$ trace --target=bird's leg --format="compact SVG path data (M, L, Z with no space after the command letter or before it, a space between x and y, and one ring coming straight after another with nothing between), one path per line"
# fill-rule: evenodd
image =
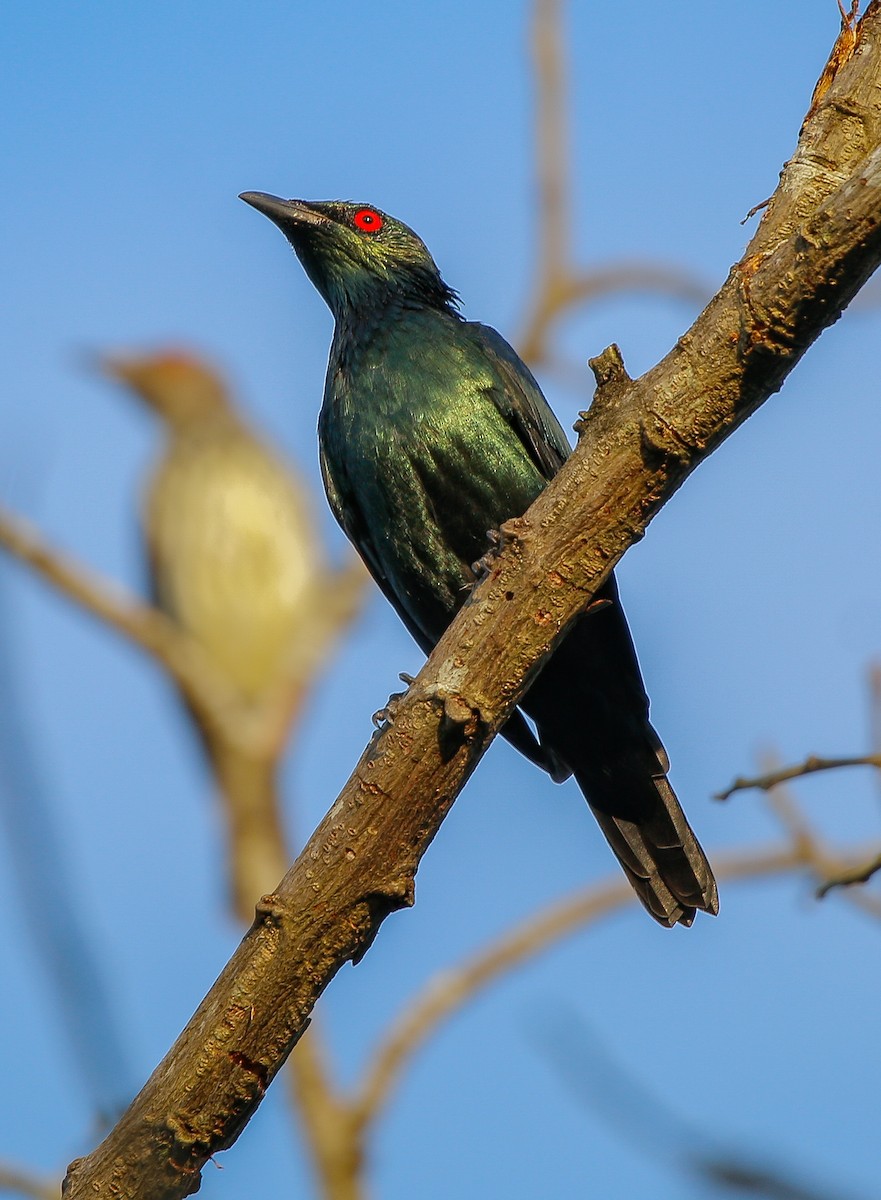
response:
M372 715L372 723L377 730L381 730L384 725L393 723L396 710L400 701L407 692L400 692L391 694L386 705ZM414 681L414 677L402 671L398 677L409 687Z
M487 531L486 536L489 544L485 553L471 567L475 577L472 587L477 585L491 573L493 563L501 547L502 537L500 531L492 529Z

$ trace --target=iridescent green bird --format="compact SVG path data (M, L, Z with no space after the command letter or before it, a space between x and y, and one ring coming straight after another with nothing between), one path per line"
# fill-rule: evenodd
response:
M251 192L240 197L279 225L334 315L335 325L319 427L321 466L330 506L373 576L423 650L428 654L467 596L475 578L472 566L487 549L487 532L524 513L571 453L568 440L527 367L496 330L461 318L456 293L446 285L424 243L409 227L372 206L337 201L305 202ZM512 743L559 781L573 774L642 904L663 925L691 924L697 909L716 914L719 902L712 871L667 780L668 758L648 718L648 701L613 577L600 594L611 604L577 622L535 680L503 732ZM522 714L534 721L535 736Z

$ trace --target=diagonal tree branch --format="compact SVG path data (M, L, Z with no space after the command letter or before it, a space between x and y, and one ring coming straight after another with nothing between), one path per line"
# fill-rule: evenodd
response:
M778 388L812 342L835 320L881 260L881 4L873 0L857 29L857 47L802 130L799 145L744 257L706 309L660 364L633 383L614 349L594 360L598 394L573 457L523 518L505 524L505 544L492 569L446 634L385 727L367 748L349 782L276 892L259 903L256 921L187 1027L117 1126L92 1154L71 1164L65 1186L69 1200L107 1196L168 1200L195 1192L207 1157L233 1144L306 1024L315 1001L341 965L364 955L387 913L413 902L415 869L457 794L543 660L630 545L641 537L649 521L701 461Z

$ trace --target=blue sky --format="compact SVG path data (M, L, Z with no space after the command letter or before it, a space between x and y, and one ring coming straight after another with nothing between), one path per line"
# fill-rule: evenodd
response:
M344 548L321 497L314 438L331 318L276 230L235 198L242 189L373 202L419 230L469 314L516 336L533 269L532 99L525 4L203 3L61 5L8 4L0 138L8 183L0 194L7 307L0 435L0 494L89 564L139 589L145 578L135 521L138 488L158 442L146 417L84 364L95 349L188 344L228 369L255 421L285 449L314 489L316 517L335 556ZM699 1196L639 1131L625 1136L578 1096L546 1047L548 1035L578 1048L580 1023L678 1115L720 1141L864 1196L875 1187L878 928L834 896L818 907L802 881L724 887L720 918L666 934L633 909L571 939L492 991L445 1029L415 1063L373 1146L373 1193L385 1197L630 1195ZM881 650L881 577L872 533L879 504L879 313L864 307L826 333L775 398L687 483L620 567L619 580L677 791L708 850L767 842L776 827L753 795L719 807L708 798L770 746L786 759L866 749L865 667ZM75 893L107 973L135 1084L146 1078L234 947L240 934L225 913L219 824L197 748L165 683L142 657L17 571L5 576L14 706L24 720ZM581 4L567 14L576 250L582 263L641 257L680 265L715 287L750 236L739 220L774 188L838 26L831 0L717 6L636 1L624 10ZM342 971L322 1002L341 1078L354 1078L378 1032L424 979L551 899L615 869L574 785L558 788L503 745L492 749L446 822L419 872L416 909L391 919L362 965ZM18 882L8 843L0 851L2 1076L0 1153L54 1171L93 1142L92 1108L47 988L26 916L57 900ZM377 594L316 693L285 773L290 825L308 831L333 799L371 731L369 718L420 656ZM558 343L578 362L617 340L633 375L654 364L695 315L685 303L653 297L617 298L565 322ZM282 1096L271 1094L235 1148L204 1172L205 1197L310 1193ZM855 773L807 781L797 792L815 823L843 841L878 836L878 797L868 777ZM546 385L566 427L589 393Z

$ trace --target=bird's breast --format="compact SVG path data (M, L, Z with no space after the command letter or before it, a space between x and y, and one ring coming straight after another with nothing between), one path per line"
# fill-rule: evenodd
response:
M341 493L350 496L385 575L405 608L431 614L438 634L464 600L473 581L471 564L487 550L487 532L526 510L544 483L517 437L492 401L492 388L497 385L486 365L472 360L454 341L434 338L418 328L405 338L385 338L382 344L365 349L353 369L353 356L332 358L320 428L324 457Z

